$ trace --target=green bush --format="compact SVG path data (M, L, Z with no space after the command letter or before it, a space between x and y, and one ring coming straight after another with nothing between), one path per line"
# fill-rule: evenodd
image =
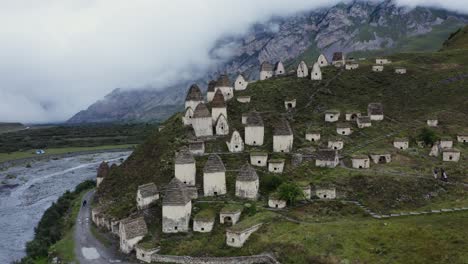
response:
M297 200L303 193L301 189L297 184L290 182L286 183L282 183L278 188L278 194L280 199L285 200L291 205L295 204Z
M432 130L428 128L423 128L420 132L418 136L418 138L419 140L424 142L426 146L431 146L437 141L437 137L436 133Z
M54 203L45 211L40 221L35 229L34 239L26 243L26 257L22 259L20 263L31 263L31 259L37 259L47 257L49 247L61 239L68 227L65 223L64 218L70 212L73 205L73 201L84 191L94 187L96 182L88 180L76 186L75 190L73 192L67 191Z

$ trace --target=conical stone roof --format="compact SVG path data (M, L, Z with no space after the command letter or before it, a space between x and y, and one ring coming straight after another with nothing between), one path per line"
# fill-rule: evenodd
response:
M215 94L211 103L211 106L214 108L222 108L226 107L225 100L224 101L224 96L221 91L221 90L218 89Z
M175 163L176 164L190 164L195 163L195 159L194 159L192 154L191 153L188 149L189 148L183 148L176 154Z
M266 62L264 62L261 64L260 71L273 71L273 67L270 63Z
M170 183L166 186L165 195L162 202L163 205L184 205L191 201L186 185L176 178L173 178Z
M224 165L221 159L218 155L214 154L213 154L209 156L207 161L203 169L204 173L210 173L221 172L225 172L226 170Z
M278 122L274 128L274 135L293 135L293 133L288 121L284 119L283 119Z
M194 118L198 118L211 117L211 115L205 103L199 103L196 108L193 116Z
M250 112L247 118L246 125L247 126L264 126L263 120L258 112Z
M145 198L146 197L150 197L156 195L158 192L157 186L153 183L146 183L148 184L140 185L138 188L139 193L140 191L141 196Z
M230 81L227 75L226 74L222 74L222 76L221 74L216 82L216 86L214 87L230 87L231 85Z
M239 181L247 182L256 181L258 180L258 176L254 168L249 164L244 164L246 165L243 165L238 175L236 180Z
M207 91L210 92L214 92L215 90L216 85L216 81L215 80L211 80L208 84L208 87Z
M200 89L196 84L192 84L187 93L186 100L187 101L204 101L203 96Z

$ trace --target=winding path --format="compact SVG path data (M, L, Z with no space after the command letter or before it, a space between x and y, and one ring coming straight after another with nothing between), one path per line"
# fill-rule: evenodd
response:
M127 262L121 254L114 249L105 247L101 242L96 239L90 230L91 218L90 205L81 207L75 227L74 235L75 249L75 254L78 261L83 264L97 264L120 263L129 264L133 262ZM83 196L83 200L90 201L93 199L94 194L94 190L88 192Z

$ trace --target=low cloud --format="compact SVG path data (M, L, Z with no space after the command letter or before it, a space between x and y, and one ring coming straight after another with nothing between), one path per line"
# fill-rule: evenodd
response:
M337 0L288 0L239 0L235 1L213 0L194 1L188 0L155 1L151 0L69 0L53 1L17 0L13 1L1 0L2 4L0 11L0 76L0 121L43 122L63 121L116 88L130 88L147 87L162 88L181 79L194 79L215 62L209 53L220 36L244 34L253 23L266 21L272 16L287 16L301 11L337 4ZM440 5L459 11L467 11L467 4L462 1L447 1ZM420 4L438 5L440 1L413 1L397 0L399 4L414 6ZM218 59L229 57L233 47L228 46L216 51ZM277 30L273 23L270 30Z

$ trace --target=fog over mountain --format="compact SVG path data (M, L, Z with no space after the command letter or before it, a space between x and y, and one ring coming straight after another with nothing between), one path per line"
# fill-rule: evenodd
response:
M0 68L0 121L41 122L51 122L64 121L80 110L84 109L116 88L130 89L143 88L162 89L180 81L197 79L204 75L206 71L232 56L232 47L224 46L213 57L212 49L220 38L245 34L252 24L268 21L272 16L289 16L302 11L332 6L340 1L311 0L255 0L222 1L216 0L190 1L186 0L159 1L141 0L134 1L106 0L96 1L88 0L38 1L30 0L2 1L0 11ZM454 11L468 13L468 1L423 1L397 0L396 4L412 7L419 5L436 6ZM273 24L271 30L276 30Z

